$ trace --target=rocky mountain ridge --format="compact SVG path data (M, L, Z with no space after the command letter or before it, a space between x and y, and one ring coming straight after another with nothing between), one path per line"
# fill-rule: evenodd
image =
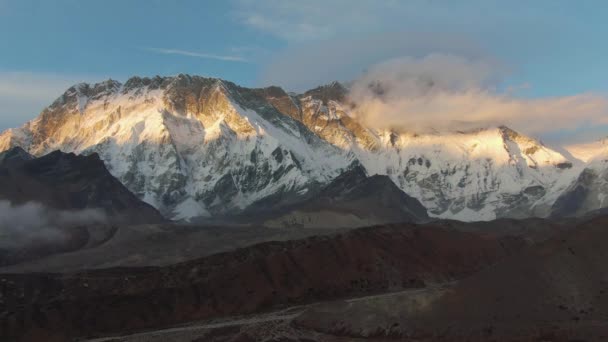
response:
M285 209L282 213L273 213L270 219L263 221L263 225L280 228L290 227L311 228L344 227L353 228L400 222L414 222L419 223L429 221L427 210L418 200L407 195L395 185L389 177L381 175L368 176L361 165L352 165L351 169L341 174L308 199Z
M252 207L272 209L301 201L358 163L371 175L386 175L405 193L417 199L428 209L431 216L469 221L509 217L549 216L555 208L554 203L582 172L584 164L547 147L535 140L502 126L461 132L421 133L379 130L368 127L355 119L346 88L337 82L319 87L300 95L288 93L278 87L249 89L224 80L185 75L172 77L132 78L123 84L110 80L92 85L79 84L70 88L34 120L17 129L8 130L0 135L0 152L16 145L37 156L57 149L82 154L98 153L112 174L139 197L173 219L229 216Z

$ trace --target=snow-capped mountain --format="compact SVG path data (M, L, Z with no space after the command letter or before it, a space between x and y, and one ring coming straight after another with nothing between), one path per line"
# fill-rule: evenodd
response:
M554 204L552 210L552 215L557 217L568 216L579 216L592 211L606 208L608 204L608 139L604 138L592 143L568 146L568 150L576 157L586 161L585 167L571 184L561 194Z
M352 156L333 146L306 129L304 125L280 113L258 91L241 88L231 83L219 80L182 75L169 78L131 78L124 85L112 80L93 85L79 84L69 89L35 120L18 129L5 132L0 139L0 151L12 145L20 145L33 154L41 155L57 149L84 154L97 152L106 163L110 172L123 182L130 190L170 218L183 219L199 216L217 216L243 209L262 199L279 196L288 199L331 180L351 163Z
M420 133L375 130L364 126L351 115L351 107L345 99L347 91L339 82L320 87L300 95L290 94L277 87L258 89L244 88L223 80L184 75L174 77L132 78L123 84L111 80L93 85L80 84L70 88L36 119L17 129L8 130L0 135L0 151L19 145L32 154L41 155L57 149L84 154L97 152L106 163L110 172L141 198L173 219L231 215L250 208L266 208L293 203L313 195L322 187L355 165L362 165L369 175L388 175L400 189L422 202L432 216L465 220L484 220L503 217L548 216L554 202L579 174L583 167L577 160L572 160L532 139L504 127L493 127L464 132Z
M514 217L545 216L550 214L551 206L562 191L567 188L582 169L582 165L578 160L567 157L532 139L503 126L466 131L427 133L376 131L364 127L349 115L349 107L344 100L348 91L338 82L309 91L298 97L301 109L298 119L319 136L346 151L351 151L370 174L388 175L403 191L421 201L434 217L464 220L488 220L500 217Z
M381 148L376 151L360 151L357 156L371 173L384 173L389 175L405 192L418 199L429 209L430 213L438 217L465 220L488 220L500 217L513 217L546 216L550 206L558 195L579 171L579 166L558 153L505 127L495 127L476 131L421 135L411 134L392 135L386 134L381 137Z

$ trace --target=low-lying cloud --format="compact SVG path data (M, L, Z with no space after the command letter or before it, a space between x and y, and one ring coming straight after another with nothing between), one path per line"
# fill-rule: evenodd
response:
M0 200L0 248L17 248L22 245L37 241L42 242L46 242L61 241L66 238L64 229L69 228L73 228L82 225L106 223L107 218L103 211L99 210L89 209L74 211L64 211L51 209L39 203L31 202L14 206L11 202L4 200Z
M482 60L470 59L452 55L432 54L422 58L407 57L390 60L373 66L352 84L350 98L356 106L355 114L370 126L378 128L401 128L410 130L441 129L487 125L504 124L527 133L539 135L560 130L570 130L582 125L599 125L608 124L608 99L604 96L590 93L559 97L532 99L519 98L499 88L504 72L499 65Z

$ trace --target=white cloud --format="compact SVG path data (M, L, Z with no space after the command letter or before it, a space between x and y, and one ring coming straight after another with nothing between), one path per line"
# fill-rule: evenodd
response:
M144 48L144 50L162 54L177 55L192 57L225 61L236 62L248 62L245 58L238 56L209 54L176 49L158 48Z
M452 129L462 127L505 124L523 132L534 135L541 135L558 131L574 131L579 127L608 124L608 97L597 94L588 93L557 97L530 99L517 98L508 92L499 92L496 86L500 83L501 75L500 69L488 61L471 59L450 55L432 54L422 58L407 57L390 60L373 66L353 83L349 96L357 106L356 114L362 120L373 126L380 128L398 127L411 130L442 129Z
M467 38L457 34L442 34L411 32L397 32L395 33L369 34L353 38L347 38L316 42L310 42L293 47L289 47L284 51L269 59L260 74L260 85L278 85L292 91L303 91L334 80L343 81L352 81L372 65L394 58L405 56L423 57L432 53L452 54L472 58L482 58L486 60L493 60L476 44ZM493 64L498 65L498 61Z
M606 94L582 93L559 97L528 99L516 96L522 89L533 85L514 86L500 82L509 69L517 69L518 59L511 57L505 66L480 46L492 47L498 37L521 56L546 54L547 46L552 47L555 32L569 22L568 16L545 5L529 6L524 11L507 3L491 3L481 0L462 2L415 0L408 1L392 0L321 0L299 1L277 0L234 0L236 17L245 26L278 39L286 43L284 50L268 61L258 77L260 85L278 85L292 91L300 92L334 80L345 81L358 80L355 86L368 83L369 78L380 77L385 84L391 82L395 85L382 99L353 88L351 97L370 113L359 113L363 118L375 126L407 125L419 127L453 126L454 122L473 122L478 125L502 123L544 139L556 142L590 139L603 134L608 126L608 98ZM418 86L430 73L436 86L430 92ZM442 58L437 56L462 56L455 58ZM543 18L543 25L538 25L539 18ZM417 68L431 68L423 72ZM497 90L506 85L504 92Z

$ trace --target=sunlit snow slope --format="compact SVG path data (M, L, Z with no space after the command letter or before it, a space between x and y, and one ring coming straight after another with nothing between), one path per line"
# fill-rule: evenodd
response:
M260 208L297 201L316 191L359 161L369 174L388 175L404 192L422 201L432 216L470 221L507 217L548 216L557 197L578 177L584 166L506 127L493 127L464 132L422 134L413 132L379 131L365 127L354 119L345 98L346 90L337 82L299 95L288 94L280 88L248 89L223 80L184 75L173 77L131 78L124 84L111 80L93 85L79 84L69 89L36 119L17 129L8 130L0 135L0 151L17 145L38 156L57 149L84 154L97 152L106 163L110 172L141 198L174 219L228 216L253 207Z

